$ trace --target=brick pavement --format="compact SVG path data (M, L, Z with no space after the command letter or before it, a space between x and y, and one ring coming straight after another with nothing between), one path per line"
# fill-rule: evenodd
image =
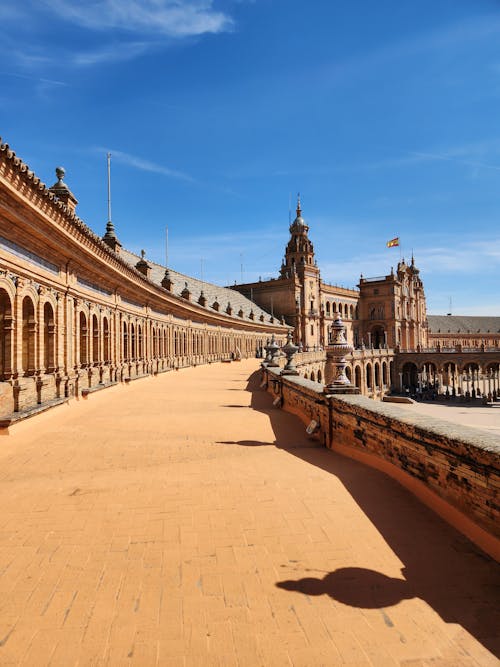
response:
M498 566L395 483L379 473L320 448L306 438L299 420L271 407L271 397L258 389L258 380L247 381L258 363L253 360L187 369L109 389L17 425L7 437L0 438L0 665L266 666L368 665L419 667L497 665Z

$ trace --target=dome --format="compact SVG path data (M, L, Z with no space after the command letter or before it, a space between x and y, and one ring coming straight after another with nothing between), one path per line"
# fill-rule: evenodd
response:
M300 195L298 195L296 214L296 217L290 227L290 231L304 228L306 230L308 229L306 221L303 219L302 214L301 208Z

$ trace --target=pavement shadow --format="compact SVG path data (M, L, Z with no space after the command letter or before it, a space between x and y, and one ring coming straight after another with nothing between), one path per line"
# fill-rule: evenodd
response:
M310 577L294 580L281 581L276 584L279 588L290 591L297 591L309 596L328 595L332 598L349 606L367 608L382 608L398 604L401 600L416 597L406 581L402 579L392 578L370 569L350 567L345 567L330 573L321 579Z
M275 446L275 443L265 442L261 441L243 440L238 441L217 441L217 444L235 445L244 446Z
M328 595L340 602L354 607L381 608L397 604L401 600L416 597L421 598L435 610L445 622L459 624L496 656L500 656L500 607L500 569L498 564L414 497L411 493L383 473L322 447L308 447L304 426L298 418L272 406L272 396L260 388L260 372L255 372L249 379L246 390L252 393L251 407L268 415L275 435L275 444L291 454L336 476L404 565L401 571L402 578L392 578L367 568L349 567L336 570L321 578L306 578L277 582L276 586L288 591L297 591L307 595ZM304 446L296 446L299 439L303 440Z

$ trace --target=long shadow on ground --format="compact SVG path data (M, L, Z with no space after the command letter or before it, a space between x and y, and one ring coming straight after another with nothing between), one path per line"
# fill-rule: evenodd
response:
M459 624L496 656L500 655L499 629L500 625L500 569L497 563L420 502L396 482L378 471L321 447L307 446L303 425L298 418L272 406L272 397L259 387L261 374L257 371L249 379L247 389L252 395L251 407L269 416L275 435L275 445L337 477L404 564L401 573L405 580L392 578L370 569L351 567L338 569L321 578L307 578L277 582L277 586L285 590L298 591L310 596L326 594L347 605L365 608L382 608L393 605L406 598L419 597L431 606L445 622ZM238 444L246 446L272 444L246 441ZM292 439L290 433L298 434Z

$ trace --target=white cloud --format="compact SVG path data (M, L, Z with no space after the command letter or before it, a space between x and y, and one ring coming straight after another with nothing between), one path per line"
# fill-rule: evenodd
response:
M150 44L143 42L129 42L114 45L110 47L101 48L93 50L78 52L71 55L71 62L78 66L90 66L107 63L120 62L131 60L141 55L151 48Z
M213 8L213 0L87 0L84 4L78 0L44 0L44 5L61 18L88 29L99 30L118 29L132 32L153 33L174 37L194 36L209 33L217 33L230 30L234 22L228 15Z
M194 178L182 171L176 170L125 152L113 149L99 147L94 149L98 153L110 153L113 161L115 160L121 163L143 171L155 173L164 176L192 183L196 182Z

